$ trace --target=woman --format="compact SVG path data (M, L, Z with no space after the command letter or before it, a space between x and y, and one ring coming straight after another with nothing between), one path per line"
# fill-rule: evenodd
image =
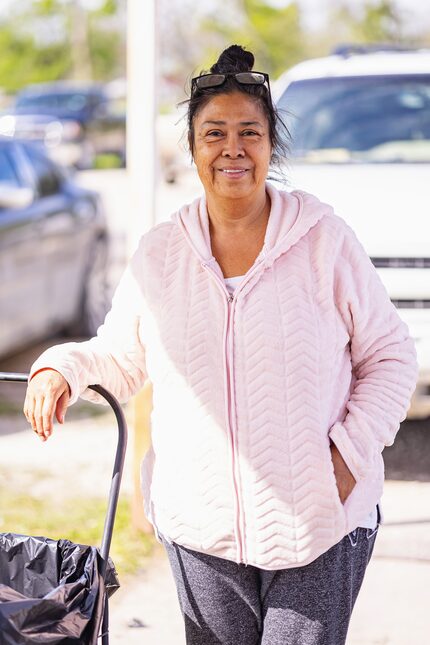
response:
M79 397L98 399L86 386L99 382L124 401L137 392L148 377L153 385L152 444L142 467L145 510L169 556L184 617L187 643L339 645L345 642L351 612L373 549L379 522L377 506L383 488L383 447L392 443L401 421L405 418L418 373L414 345L363 248L348 225L315 197L302 191L282 192L266 182L270 166L282 149L279 130L282 124L271 101L268 75L252 71L254 56L237 45L225 50L209 73L193 79L188 117L190 149L206 194L143 236L114 296L111 310L96 337L82 343L69 343L48 349L33 365L25 403L26 418L44 441L51 435L53 414L63 423L65 410Z

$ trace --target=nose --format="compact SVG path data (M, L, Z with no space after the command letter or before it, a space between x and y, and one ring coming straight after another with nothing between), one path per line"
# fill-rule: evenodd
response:
M245 156L245 152L244 150L243 143L240 137L237 133L229 133L225 140L225 145L222 154L223 157L228 158L241 158Z

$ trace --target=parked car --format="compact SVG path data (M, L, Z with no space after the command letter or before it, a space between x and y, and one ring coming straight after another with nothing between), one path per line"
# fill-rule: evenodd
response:
M45 145L48 153L55 161L81 169L93 167L97 154L114 154L119 158L119 165L125 165L125 148L126 144L125 121L125 104L124 97L112 97L105 86L97 84L80 84L63 81L30 85L17 94L13 108L0 116L0 134L25 139L38 140Z
M41 146L30 142L0 138L0 355L4 356L56 332L65 331L81 336L91 336L102 322L109 306L107 279L108 233L106 221L98 195L77 185L63 169L46 156Z
M346 47L330 56L304 62L287 71L278 81L274 89L278 107L282 110L292 136L291 158L287 173L291 181L291 188L299 188L315 194L334 207L336 212L349 222L364 245L401 316L408 325L416 344L420 369L419 381L409 412L409 418L427 417L430 413L430 160L430 50L395 51L374 47L369 50Z

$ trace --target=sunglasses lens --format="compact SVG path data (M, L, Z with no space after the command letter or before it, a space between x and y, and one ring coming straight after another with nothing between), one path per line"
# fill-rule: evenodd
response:
M211 74L209 75L204 75L195 79L196 85L199 89L202 89L214 87L221 85L225 80L225 74Z
M262 73L248 72L242 72L235 75L236 79L239 83L246 84L257 84L257 85L265 83L265 77Z
M270 90L268 77L265 73L249 71L250 72L244 72L220 74L205 74L192 79L192 92L198 89L204 90L205 89L216 87L223 85L227 77L234 77L238 83L246 85L263 85L267 84L267 88L270 94Z

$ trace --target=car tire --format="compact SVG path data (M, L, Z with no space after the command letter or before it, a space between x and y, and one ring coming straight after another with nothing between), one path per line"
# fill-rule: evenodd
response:
M95 335L100 325L102 324L111 304L111 297L107 275L109 251L109 242L107 236L101 236L94 241L90 249L89 259L85 273L84 282L84 287L81 296L79 310L74 323L67 330L67 336L87 337L91 337Z

